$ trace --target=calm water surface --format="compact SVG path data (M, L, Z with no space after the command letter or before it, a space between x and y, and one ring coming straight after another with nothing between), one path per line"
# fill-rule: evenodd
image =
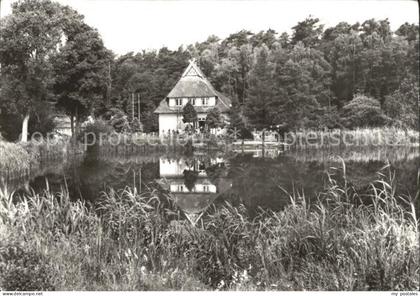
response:
M343 151L290 151L280 154L274 151L258 151L236 154L210 153L195 153L191 155L174 154L118 157L112 155L91 157L87 156L82 159L70 159L64 162L55 162L43 163L40 170L27 179L13 182L7 185L9 190L15 190L19 194L32 190L39 192L45 189L47 183L51 191L59 191L65 185L74 199L95 200L106 188L122 189L127 186L135 186L144 190L157 187L171 193L175 198L177 203L186 213L197 214L211 205L217 206L226 200L235 205L243 203L252 214L259 207L275 210L279 210L289 203L289 195L285 192L303 194L309 198L315 198L328 181L328 173L339 181L342 175L342 164L344 160L347 179L351 186L363 192L378 178L378 172L389 163L389 168L381 171L386 174L395 173L398 193L414 196L417 190L419 164L420 156L417 148L391 149L379 149L371 152L365 148Z

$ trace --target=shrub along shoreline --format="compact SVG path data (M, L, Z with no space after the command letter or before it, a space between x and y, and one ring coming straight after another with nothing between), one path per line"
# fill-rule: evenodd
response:
M419 290L419 225L413 203L396 195L391 182L380 179L374 183L368 196L373 202L366 204L349 202L361 197L344 183L332 180L314 204L307 204L302 196L290 196L291 204L281 212L262 211L252 220L244 207L234 207L227 203L216 210L207 212L201 225L193 226L183 215L171 198L156 190L140 194L129 188L119 192L109 189L93 207L81 201L71 202L67 190L55 195L47 191L42 194L23 197L17 202L13 202L12 194L6 191L0 192L0 287L5 290L238 290Z
M80 154L85 152L81 144L77 144L72 146L68 140L57 140L50 143L45 141L37 142L16 143L6 142L0 139L0 181L6 182L30 175L39 168L41 162L46 161L63 159L70 154Z
M14 179L29 174L31 167L36 167L41 160L62 158L70 153L83 153L86 148L97 151L99 153L111 152L117 154L142 153L148 153L151 151L168 151L170 147L176 143L167 142L157 137L147 137L143 138L133 134L117 134L118 137L114 139L105 139L101 145L100 150L98 147L84 144L78 142L77 146L72 146L69 141L56 141L51 144L45 142L37 143L32 142L24 143L14 143L6 142L0 139L0 178L9 179ZM418 147L420 143L420 137L418 132L414 130L409 130L390 127L385 127L381 128L369 128L350 130L304 130L282 135L280 140L287 144L289 149L300 150L321 150L325 148L360 148L389 147L393 148L404 147ZM186 143L181 143L183 148ZM96 150L91 148L96 147Z
M15 178L29 173L30 167L33 160L34 156L30 154L20 145L3 141L0 138L0 177L3 177L7 179L11 178Z

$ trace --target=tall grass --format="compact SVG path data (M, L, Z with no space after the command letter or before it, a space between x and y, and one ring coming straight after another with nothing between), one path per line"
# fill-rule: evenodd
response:
M31 174L36 174L41 168L41 163L53 161L64 161L67 156L79 155L84 153L84 147L80 145L71 145L68 139L63 139L47 140L41 139L37 141L16 144L0 140L0 181L9 183L12 181L22 177L26 177Z
M386 162L391 159L394 162L412 160L420 156L419 148L410 146L396 147L378 147L372 148L360 146L358 147L352 147L348 148L338 147L329 147L326 149L309 149L302 152L298 150L290 151L287 155L292 155L294 159L303 162L312 162L339 161L343 159L348 162L354 161L364 163L371 161L377 161Z
M21 145L10 143L0 140L0 178L7 178L19 176L25 174L29 171L31 162L33 158Z
M359 146L364 147L377 147L392 146L396 147L407 146L413 146L418 147L420 142L419 132L414 130L391 127L382 127L380 128L358 128L354 130L328 130L324 131L320 130L307 130L299 131L289 134L286 139L287 143L291 144L290 148L305 149L341 146L348 147L355 147Z
M0 280L0 287L4 289L110 290L200 290L215 289L238 290L419 290L419 227L413 201L395 195L392 178L381 176L372 186L372 191L362 197L371 202L354 203L363 196L343 182L339 183L332 179L316 202L309 204L304 196L290 195L290 205L281 212L261 211L257 217L251 219L244 206L234 207L227 202L223 207L208 211L201 222L195 227L187 220L172 199L154 190L140 194L130 188L117 192L111 189L104 193L96 204L88 205L81 201L71 202L66 189L55 195L48 191L23 197L18 202L11 192L0 192ZM7 281L22 273L21 280ZM22 258L29 258L23 263Z

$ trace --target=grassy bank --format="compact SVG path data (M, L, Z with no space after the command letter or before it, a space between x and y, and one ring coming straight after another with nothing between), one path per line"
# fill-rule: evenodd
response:
M68 140L45 141L21 143L11 143L0 140L0 180L2 179L6 182L26 176L30 174L34 174L39 168L41 162L62 160L70 154L81 154L84 152L84 148L81 144L71 145Z
M32 160L33 162L34 157L24 149L21 145L7 142L0 140L0 177L7 178L13 178L27 174L29 171Z
M383 127L381 128L360 128L353 130L329 130L325 131L319 130L315 131L309 130L300 131L288 134L285 139L286 143L289 143L291 148L301 149L305 149L329 147L383 147L392 146L396 147L407 146L405 147L413 146L418 147L420 142L419 132L415 130L395 128L393 127Z
M341 162L342 159L346 162L354 161L364 163L371 161L378 161L386 163L390 160L394 162L412 160L420 156L419 149L418 147L407 146L399 147L380 147L372 148L359 146L359 147L344 148L340 147L330 147L319 149L309 149L304 151L298 150L289 151L288 155L292 155L296 160L304 162L317 162L334 161Z
M419 226L413 204L395 196L392 184L379 179L373 186L369 196L362 197L373 199L369 205L348 202L359 195L344 184L340 185L332 180L316 203L308 205L303 197L291 197L291 204L282 212L263 211L252 220L244 207L235 208L227 204L215 211L209 210L200 226L192 226L170 198L155 191L139 194L128 188L120 193L111 190L104 194L98 203L89 207L81 201L71 202L66 190L55 196L48 191L43 194L24 197L18 202L12 202L12 193L3 191L0 195L0 288L8 290L16 289L25 290L195 290L218 289L239 290L419 290Z

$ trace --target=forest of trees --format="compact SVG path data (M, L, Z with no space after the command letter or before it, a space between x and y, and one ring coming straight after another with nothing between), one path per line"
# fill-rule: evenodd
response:
M203 71L215 87L229 96L233 102L234 114L240 114L246 125L258 128L274 126L281 126L288 130L303 128L352 128L360 126L373 126L394 125L413 128L417 127L418 119L417 95L418 91L418 25L404 23L396 32L392 32L388 20L368 20L361 24L340 23L334 27L324 29L318 19L310 17L297 24L293 29L291 37L284 33L280 34L270 29L256 34L245 30L232 34L223 40L211 35L206 41L173 51L164 48L154 52L129 53L116 59L113 68L111 102L130 113L129 92L139 93L142 99L143 120L146 130L156 130L156 121L149 120L155 107L174 85L191 57L195 58Z
M191 58L195 58L200 67L216 89L229 96L233 101L231 125L250 128L280 127L285 130L336 128L349 128L392 125L405 128L418 128L418 77L419 25L406 23L393 32L388 20L367 20L362 23L350 24L343 22L327 29L314 17L309 17L295 25L290 36L270 29L256 33L244 30L222 39L212 35L205 41L171 50L167 48L151 51L131 52L118 57L105 48L97 32L84 23L82 16L68 8L62 10L60 5L48 0L40 1L26 0L14 6L12 15L1 20L0 59L2 70L0 82L0 131L10 139L15 139L25 116L38 119L31 125L48 130L48 116L38 116L45 113L64 112L74 118L77 124L89 114L105 118L109 112L119 112L129 119L132 111L131 97L133 93L141 99L141 127L145 132L157 131L157 118L152 112L176 83ZM23 23L32 25L28 29L35 33L42 26L45 35L32 34L32 40L20 29ZM30 9L39 9L45 18L31 19ZM66 36L64 44L60 36Z

